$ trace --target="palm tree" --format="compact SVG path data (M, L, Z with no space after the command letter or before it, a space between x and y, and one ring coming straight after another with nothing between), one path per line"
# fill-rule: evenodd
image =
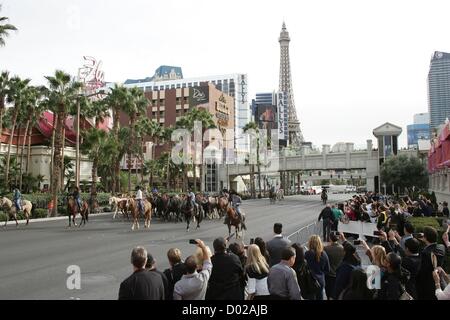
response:
M113 121L112 136L114 137L117 144L120 144L119 137L119 132L120 128L119 117L120 112L123 111L126 100L128 90L125 87L116 85L110 91L105 99L105 102L112 111ZM114 172L112 176L112 192L120 192L120 162L122 158L118 156L118 158L114 159L113 168Z
M128 90L124 111L129 117L130 136L131 144L128 145L127 166L128 164L128 192L131 192L131 161L133 152L132 146L136 144L135 129L135 124L139 116L145 116L146 107L148 106L148 101L143 92L143 91L135 87Z
M9 89L9 72L7 71L2 71L0 75L0 136L2 135L3 129L2 124L3 126L3 116L5 111L6 105L6 99Z
M83 133L83 144L81 145L81 149L82 153L86 154L93 163L92 166L92 176L91 199L92 203L96 203L95 202L97 191L97 172L99 165L100 159L103 154L107 154L114 151L115 147L114 141L108 140L108 134L104 131L96 128L92 128L87 131Z
M194 130L195 122L200 122L202 127L202 137L204 132L207 129L216 128L215 124L211 114L207 110L203 108L193 108L183 117L177 122L177 127L188 129L191 133ZM201 158L200 171L200 180L203 175L203 142L200 149L201 155L200 153ZM196 172L196 165L195 160L193 165L194 181L194 191L198 190L197 189ZM195 152L198 150L194 150L194 154Z
M11 148L16 127L18 117L20 112L20 108L23 106L23 102L27 86L29 85L30 79L23 80L16 76L10 79L9 90L7 100L10 103L15 103L12 112L12 122L10 131L10 135L8 143L8 147L6 161L5 175L5 179L7 184L9 183L10 164ZM17 142L17 149L19 145Z
M252 131L257 134L256 135L257 150L256 151L256 158L258 169L258 175L259 193L259 197L261 197L261 176L260 163L259 154L260 144L259 129L258 125L254 122L249 122L244 126L243 131L245 132ZM254 179L254 165L255 164L251 163L251 188L252 198L256 198L255 186Z
M8 17L0 17L0 46L5 46L5 38L9 36L9 31L16 31L17 29L14 25L6 23L9 19ZM0 6L0 12L1 10L1 4Z
M53 203L57 203L58 190L60 189L60 175L62 168L62 156L61 152L64 138L63 132L64 128L64 124L69 108L75 104L78 97L78 93L82 86L82 84L73 80L70 75L57 69L54 76L47 76L46 78L49 84L48 100L55 106L56 115L58 116L56 124L55 139L53 163L54 163L54 171L52 177L52 193ZM55 206L52 213L52 216L56 216L57 212L57 206Z
M42 112L39 108L38 100L41 94L39 88L35 87L28 87L25 93L24 106L23 111L25 115L25 129L23 135L22 145L20 157L20 179L19 186L23 185L22 184L23 160L25 147L27 140L28 131L32 132L32 125L31 127L33 118L37 113L39 114Z

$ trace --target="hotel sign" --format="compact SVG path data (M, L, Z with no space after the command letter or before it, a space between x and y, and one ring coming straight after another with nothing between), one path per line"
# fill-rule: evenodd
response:
M210 102L209 101L209 87L205 86L207 87L198 87L190 88L189 95L189 104L192 108L193 107Z
M288 132L286 126L287 128L286 114L287 110L286 109L284 97L284 93L279 91L276 95L277 97L276 101L277 99L278 127L279 139L287 140L287 134Z

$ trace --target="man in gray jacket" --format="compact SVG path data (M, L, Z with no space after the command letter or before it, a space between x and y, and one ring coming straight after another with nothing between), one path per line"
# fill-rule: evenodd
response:
M291 244L291 241L286 238L283 237L282 232L282 224L280 223L275 223L273 229L275 234L272 240L268 241L267 244L267 249L269 253L270 259L269 263L270 267L271 267L277 264L281 261L281 253L284 249L288 248Z
M296 256L296 251L292 248L286 248L282 250L281 258L281 262L275 265L270 269L267 281L270 294L272 299L277 300L301 300L301 294L296 275L295 271L292 268L295 262Z

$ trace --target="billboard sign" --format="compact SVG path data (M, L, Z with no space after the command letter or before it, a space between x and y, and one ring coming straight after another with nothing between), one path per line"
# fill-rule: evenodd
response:
M209 102L209 88L210 87L207 86L203 87L196 87L190 88L189 95L189 103L190 107L194 107L200 105L205 104Z

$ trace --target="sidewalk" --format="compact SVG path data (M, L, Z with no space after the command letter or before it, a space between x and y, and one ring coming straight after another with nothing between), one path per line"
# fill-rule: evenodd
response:
M52 221L67 220L68 216L60 216L56 217L50 217L46 218L30 219L29 221L30 225L31 223L44 222ZM114 212L104 212L106 213L91 214L90 217L95 217L111 215ZM9 220L6 225L14 225L17 223L13 220ZM19 225L24 224L26 224L26 220L18 220ZM4 221L0 221L0 226L5 226Z

